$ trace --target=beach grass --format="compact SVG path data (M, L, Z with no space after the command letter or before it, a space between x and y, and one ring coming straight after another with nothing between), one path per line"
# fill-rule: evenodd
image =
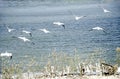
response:
M12 64L8 61L11 61L12 60L2 59L2 79L40 79L55 78L60 77L62 79L65 77L69 79L75 77L75 79L79 78L84 79L92 79L94 76L97 79L96 77L98 76L98 79L102 79L103 78L99 76L102 76L101 73L97 74L98 75L91 75L89 74L90 77L92 76L92 78L90 78L86 76L89 76L85 74L84 71L85 67L89 66L87 65L92 65L88 68L92 71L95 71L100 68L98 64L96 67L96 64L101 63L106 63L104 59L101 55L102 55L101 51L95 51L86 57L87 58L83 60L77 53L78 52L75 48L74 54L70 55L63 52L58 52L54 51L48 55L42 57L40 61L46 61L46 62L38 64L36 59L34 58L29 58L29 62L23 61L22 61L18 63L13 63L12 61ZM116 58L116 62L118 65L116 66L119 66L120 62L119 63L120 53L118 52L117 51ZM120 76L115 76L114 74L115 78L116 79L120 77ZM105 77L104 79L106 79Z

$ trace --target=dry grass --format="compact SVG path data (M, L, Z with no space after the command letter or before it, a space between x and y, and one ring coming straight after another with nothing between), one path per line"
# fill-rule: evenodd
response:
M120 52L120 47L117 47L116 50L116 52Z
M120 64L120 47L117 47L116 50L116 61L119 66Z
M95 75L91 75L87 76L89 74L85 74L83 69L84 69L88 66L91 71L95 71L100 70L100 66L95 64L98 63L104 62L104 60L101 60L102 54L100 50L100 52L98 51L93 52L90 56L89 54L85 60L82 60L78 54L76 48L75 51L74 55L65 54L64 52L59 53L55 51L54 51L47 56L43 57L42 57L41 61L47 61L41 68L40 65L39 66L34 58L28 60L31 62L27 62L27 63L23 61L17 64L15 63L9 63L9 60L3 60L4 62L2 64L2 79L51 79L49 78L58 79L120 79L120 76L114 75L116 76L101 76L101 73ZM120 56L120 55L115 56L118 61L118 58L117 56ZM98 58L96 61L97 56ZM120 62L116 62L118 63Z

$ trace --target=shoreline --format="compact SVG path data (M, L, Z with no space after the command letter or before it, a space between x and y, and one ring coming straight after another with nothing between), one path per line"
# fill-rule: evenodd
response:
M111 75L107 76L97 75L82 75L84 76L76 75L70 75L60 76L56 76L52 75L46 76L42 73L41 72L37 73L39 72L35 73L33 72L29 72L27 73L23 73L21 76L19 75L12 76L12 79L120 79L120 74L118 75ZM2 75L0 75L0 78L2 79Z

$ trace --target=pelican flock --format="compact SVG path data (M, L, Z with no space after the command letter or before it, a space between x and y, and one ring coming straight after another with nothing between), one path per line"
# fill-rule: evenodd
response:
M12 58L12 53L8 53L7 50L5 53L1 53L0 56L2 57L7 56L5 57L10 57L11 60ZM17 38L25 42L30 42L31 40L23 36L21 36L17 37ZM57 21L53 22L54 25L61 26L65 29L65 24L61 22ZM96 30L106 32L104 31L106 30L101 27L94 27L90 30ZM42 29L37 29L47 34L48 33L52 33L50 31L44 28ZM86 73L89 73L87 74L91 73L91 71L90 66L86 66L86 70L85 68ZM32 35L32 33L31 32L26 30L22 30L22 32L30 35L31 37ZM87 16L75 16L75 20L79 20ZM14 29L7 27L8 32L11 32L15 30L16 29ZM105 13L109 13L110 11L104 8L102 8L104 12ZM67 68L67 73L71 72L70 71L70 69L68 66ZM54 67L51 67L52 72L54 72ZM120 68L119 67L118 72L120 72ZM47 70L46 71L47 73Z

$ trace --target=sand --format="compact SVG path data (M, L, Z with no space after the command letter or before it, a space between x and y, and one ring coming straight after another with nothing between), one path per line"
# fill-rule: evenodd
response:
M31 73L27 74L29 73L24 73L22 78L20 79L120 79L120 74L118 75L102 76L94 75L88 75L90 76L86 75L81 76L77 75L73 75L63 76L53 76L55 75L51 76L44 76L44 74L42 73ZM14 79L16 79L15 77Z
M116 79L120 79L120 74L118 75L102 76L94 75L88 75L90 76L86 75L81 76L77 75L73 75L63 76L46 76L42 73L23 73L22 75L18 75L12 76L12 79ZM0 79L3 79L2 76L3 75L0 75ZM17 77L18 77L19 78L17 78Z
M95 76L81 76L83 77L79 76L66 76L52 77L38 77L32 78L24 77L24 79L120 79L120 76L112 76L114 75L110 76L97 76L93 75Z

